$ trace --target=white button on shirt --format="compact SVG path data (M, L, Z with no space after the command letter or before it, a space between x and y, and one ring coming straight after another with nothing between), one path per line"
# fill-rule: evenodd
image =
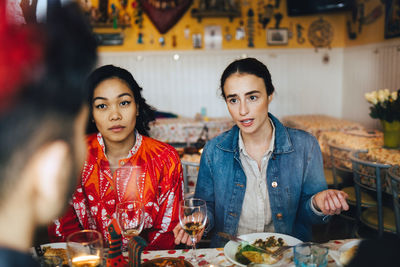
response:
M274 227L273 223L268 192L268 188L266 182L266 177L268 162L272 154L274 148L275 132L275 128L272 122L270 122L272 127L272 136L269 148L263 156L261 162L260 170L256 161L250 157L246 151L240 131L239 133L239 142L238 142L240 154L240 158L243 169L246 176L246 190L242 207L241 215L239 220L238 231L237 235L259 232L274 232Z

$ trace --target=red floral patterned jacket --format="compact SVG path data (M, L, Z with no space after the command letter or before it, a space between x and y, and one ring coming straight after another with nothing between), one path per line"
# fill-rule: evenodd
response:
M136 132L136 141L127 158L120 160L118 169L112 175L109 164L104 152L105 148L101 133L91 135L87 137L88 155L84 165L80 181L73 195L69 209L63 217L56 220L48 229L51 242L65 241L69 234L82 229L94 229L102 233L106 244L110 238L107 227L115 216L116 206L119 202L130 200L141 200L145 205L145 222L141 236L147 240L148 244L147 249L170 249L174 247L174 236L172 230L179 221L179 202L183 197L183 183L182 168L178 154L172 146L142 135ZM140 166L141 172L133 171L132 175L127 178L123 174L126 166ZM126 246L127 240L122 240Z

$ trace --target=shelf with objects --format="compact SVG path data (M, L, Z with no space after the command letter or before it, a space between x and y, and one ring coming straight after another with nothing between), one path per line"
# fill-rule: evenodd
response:
M199 5L191 10L191 17L197 18L198 22L201 22L202 18L207 18L214 17L212 18L222 17L229 18L231 22L235 17L241 17L241 11L239 1L225 0L219 1L199 1Z

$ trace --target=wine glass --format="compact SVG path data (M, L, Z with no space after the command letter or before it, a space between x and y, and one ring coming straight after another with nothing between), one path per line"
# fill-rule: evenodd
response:
M79 267L83 266L94 267L102 265L103 255L103 242L102 235L98 231L92 230L83 230L70 234L67 238L67 253L70 266L75 267Z
M125 238L129 239L140 234L143 228L144 224L144 208L143 204L139 201L126 201L118 204L116 209L117 221L120 228L122 234Z
M192 242L192 257L190 260L193 262L197 262L196 251L197 234L201 232L204 228L206 224L207 220L207 208L205 200L194 198L189 198L181 201L180 202L179 217L181 226L190 237Z

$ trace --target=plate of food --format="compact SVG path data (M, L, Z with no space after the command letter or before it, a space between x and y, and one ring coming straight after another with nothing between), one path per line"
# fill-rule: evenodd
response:
M44 256L57 256L61 258L63 262L63 265L68 266L67 247L65 242L60 242L56 243L49 243L40 245L40 247ZM40 256L34 248L32 248L32 254L35 256Z
M185 260L180 258L168 257L162 257L160 258L156 258L142 263L141 266L144 267L193 267L193 265L189 262Z
M339 266L344 266L348 264L355 255L359 246L361 239L357 239L359 240L354 240L347 243L341 246L338 251L339 253L339 259L332 257L337 262L335 263Z
M241 235L240 238L248 242L251 246L245 243L241 243L230 241L225 245L224 250L225 257L231 262L239 266L243 267L251 263L263 264L269 266L281 266L284 262L288 263L292 261L293 251L292 249L287 250L278 257L273 257L269 254L254 250L254 246L266 250L273 252L282 246L288 245L293 246L303 242L300 240L288 235L276 233L254 233L252 234Z

